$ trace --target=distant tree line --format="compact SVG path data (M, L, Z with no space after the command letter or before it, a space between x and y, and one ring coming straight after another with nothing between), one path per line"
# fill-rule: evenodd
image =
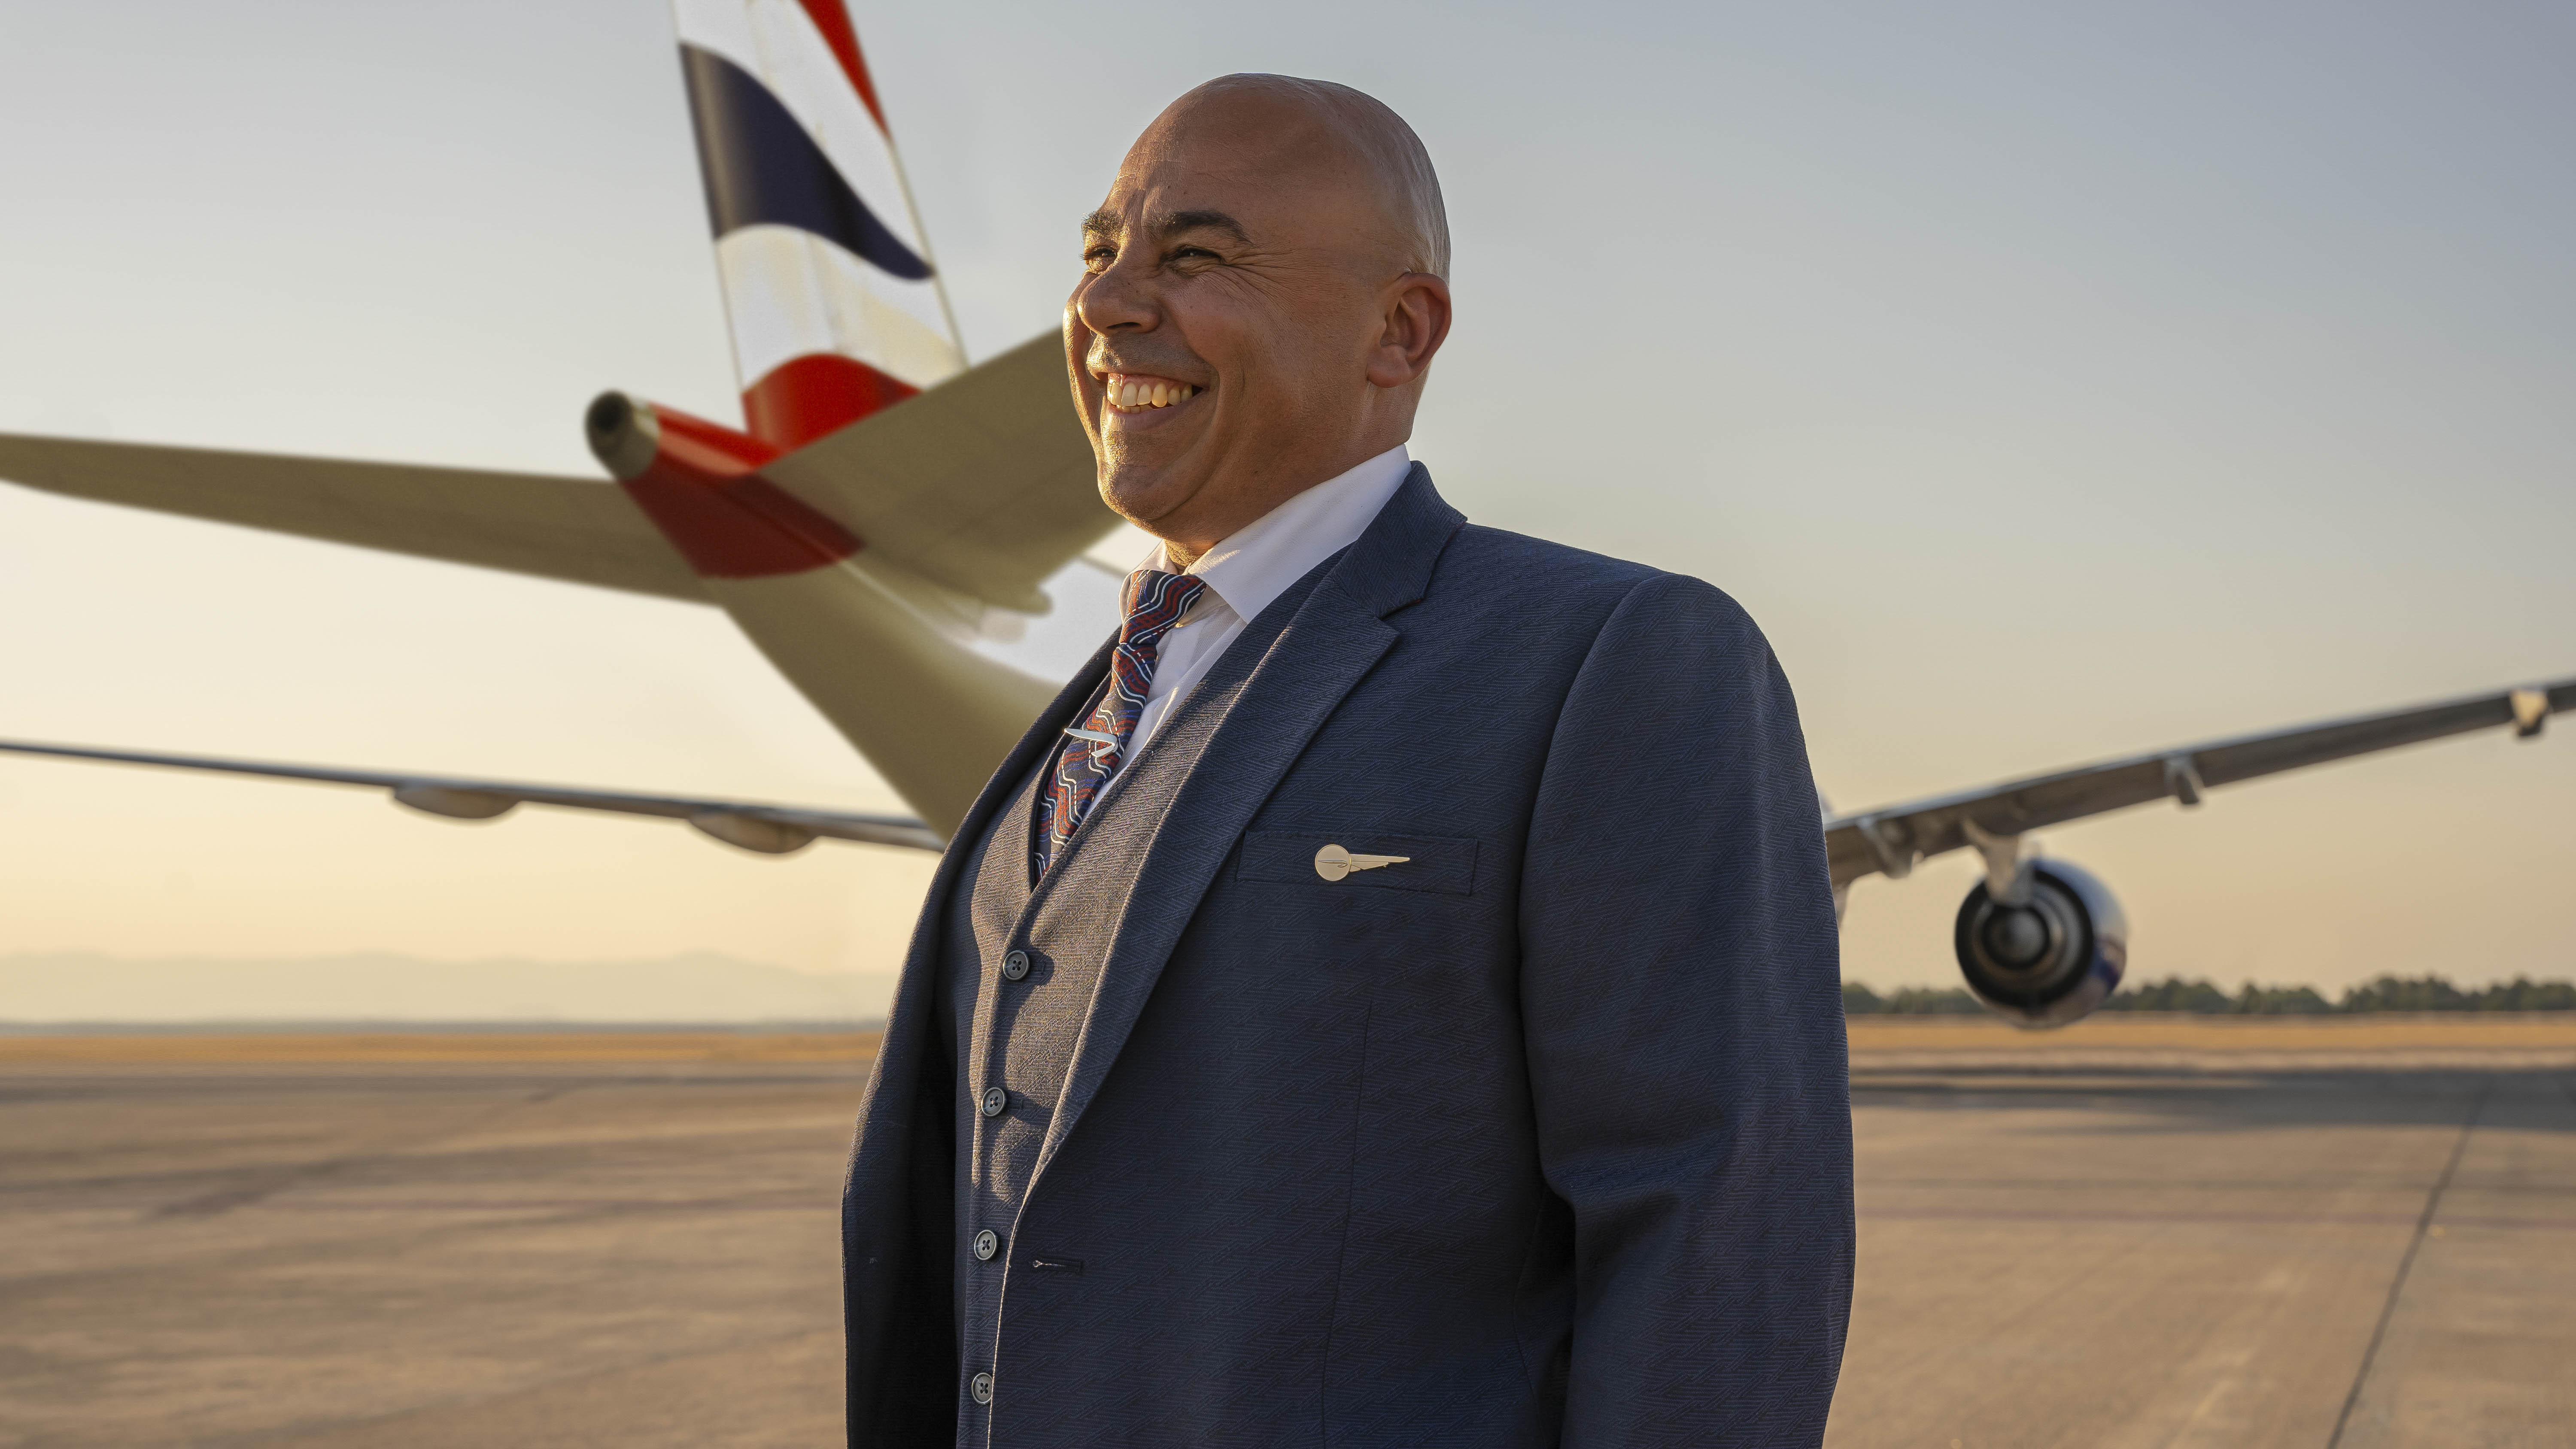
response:
M2576 1011L2576 982L2516 980L2466 991L2435 975L2418 978L2381 977L2349 988L2332 1002L2311 987L2275 987L2248 983L2232 995L2205 979L2171 978L2125 986L2102 1006L2105 1011L2177 1012L2216 1015L2311 1015L2412 1012ZM1882 994L1858 982L1843 983L1845 1014L1941 1015L1982 1013L1983 1009L1966 989L1909 987Z

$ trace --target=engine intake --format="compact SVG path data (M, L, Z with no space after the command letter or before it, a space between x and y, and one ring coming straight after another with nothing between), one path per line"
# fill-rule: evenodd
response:
M2090 874L2062 861L2027 864L2028 879L2019 887L2026 900L2017 906L1994 899L1983 881L1969 892L1957 916L1953 942L1968 988L1984 1005L2019 1026L2036 1029L2067 1024L2094 1011L2117 987L2125 967L2127 939L2126 919L2108 888Z

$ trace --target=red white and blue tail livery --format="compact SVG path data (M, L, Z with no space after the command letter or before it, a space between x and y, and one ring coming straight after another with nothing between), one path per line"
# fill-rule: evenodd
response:
M675 0L679 44L749 432L782 451L792 450L937 384L963 369L964 353L854 30L840 0Z

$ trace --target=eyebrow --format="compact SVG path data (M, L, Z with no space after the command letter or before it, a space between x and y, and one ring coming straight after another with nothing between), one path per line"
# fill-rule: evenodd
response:
M1209 229L1224 232L1237 242L1249 244L1249 235L1238 221L1224 212L1210 209L1195 209L1164 213L1151 219L1151 229L1155 234L1166 237L1194 230ZM1085 236L1122 237L1125 230L1123 219L1113 211L1103 208L1085 217L1081 229Z

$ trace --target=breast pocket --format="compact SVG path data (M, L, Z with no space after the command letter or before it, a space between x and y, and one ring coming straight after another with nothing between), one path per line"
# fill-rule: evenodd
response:
M1243 881L1298 882L1320 891L1393 890L1458 895L1474 894L1479 843L1471 838L1404 836L1325 830L1304 831L1253 831L1245 833L1236 876Z

